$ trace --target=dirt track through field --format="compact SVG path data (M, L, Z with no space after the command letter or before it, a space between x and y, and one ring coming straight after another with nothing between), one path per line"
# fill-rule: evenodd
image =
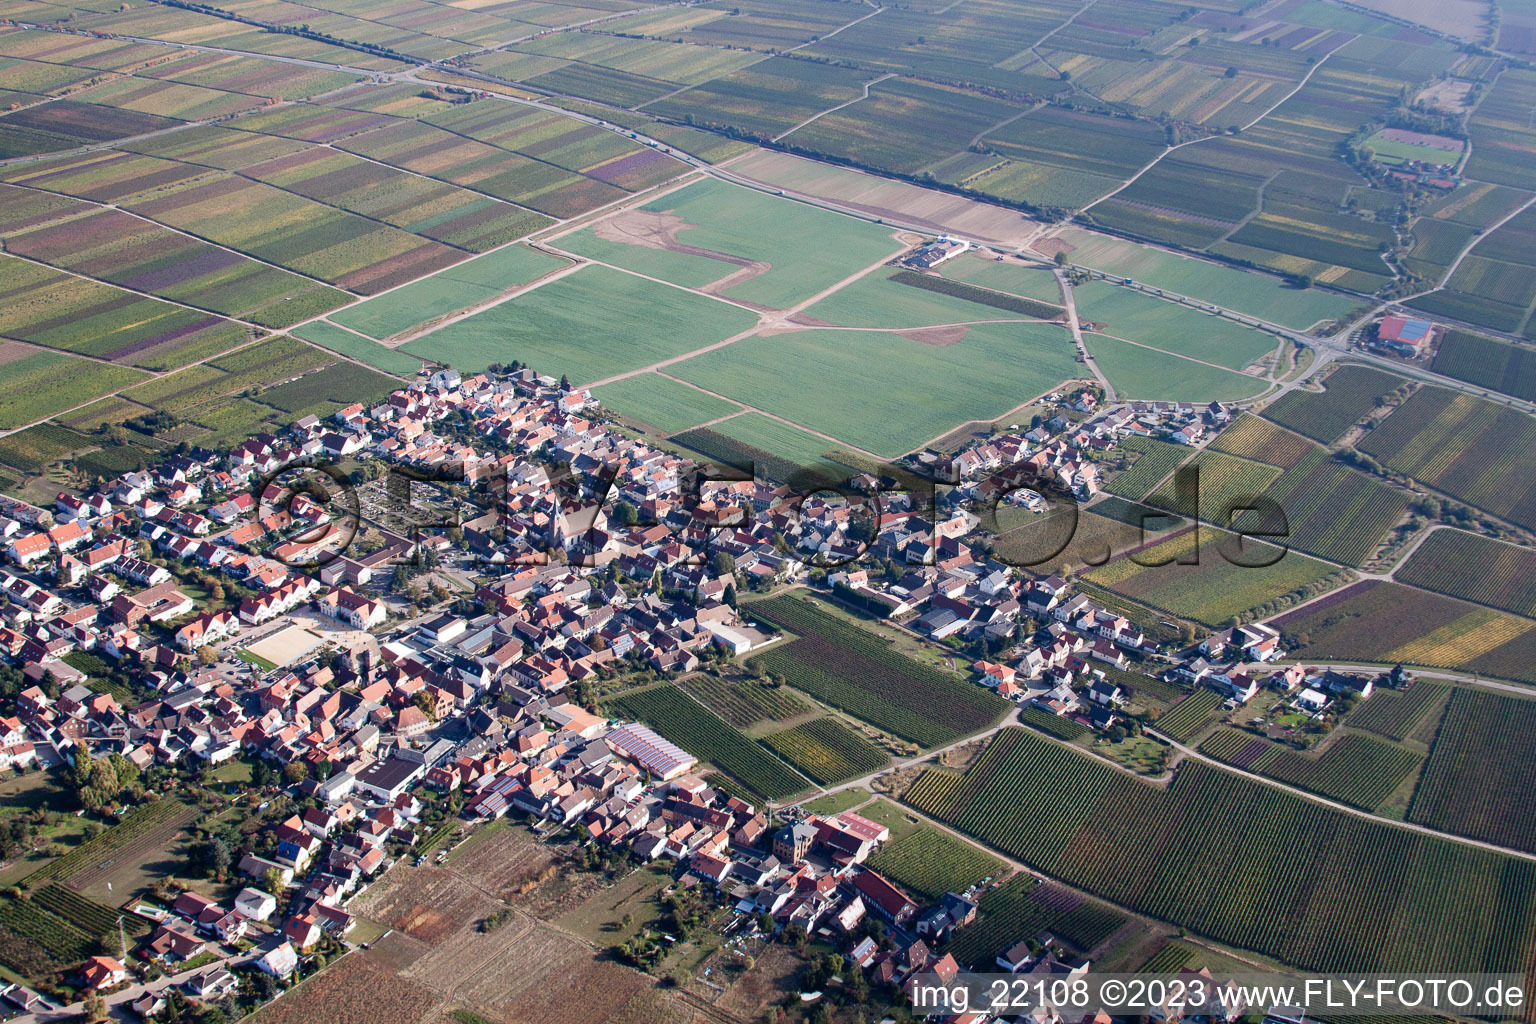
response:
M696 227L670 211L650 211L635 208L595 223L593 233L602 240L702 257L740 268L698 290L716 295L770 270L768 263L681 243L678 236L681 231Z

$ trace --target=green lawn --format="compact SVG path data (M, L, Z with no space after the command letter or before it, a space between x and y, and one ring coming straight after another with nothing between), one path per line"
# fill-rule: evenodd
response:
M1102 325L1101 333L1238 370L1276 349L1280 342L1278 338L1212 314L1197 312L1189 307L1142 294L1131 289L1103 282L1092 282L1073 289L1079 317Z
M1106 236L1095 235L1078 229L1068 229L1059 236L1074 248L1068 255L1070 262L1119 276L1130 277L1142 284L1168 290L1292 328L1303 329L1321 320L1344 316L1357 305L1354 299L1326 292L1294 289L1275 278L1229 267Z
M1088 349L1122 398L1130 399L1201 402L1235 400L1252 396L1264 390L1267 385L1263 380L1179 357L1156 349L1137 346L1102 335L1088 334L1084 338Z
M918 447L969 419L993 419L1069 378L1082 376L1085 369L1074 361L1069 335L1059 327L1030 323L976 325L955 345L929 345L890 332L809 330L747 339L672 366L670 373L885 457L893 457Z
M276 664L248 650L242 649L235 652L236 657L264 671L273 671L278 667Z
M348 308L329 317L335 322L376 339L381 339L406 331L434 318L489 300L504 291L531 282L548 273L569 265L567 261L521 245L511 245L484 255Z
M590 382L692 351L752 328L758 317L744 309L604 267L589 266L404 345L405 352L450 364L465 372L480 371L493 362L519 361L551 376L568 375L576 383Z
M901 250L890 229L718 180L705 180L662 197L640 208L648 212L669 213L689 225L676 233L679 244L769 264L769 269L724 291L727 296L779 309L791 307L850 275ZM558 248L689 287L701 287L737 271L739 266L709 257L604 240L591 227L557 240Z
M619 415L635 420L668 434L679 432L739 411L740 406L656 373L646 373L594 389L593 394L605 407Z

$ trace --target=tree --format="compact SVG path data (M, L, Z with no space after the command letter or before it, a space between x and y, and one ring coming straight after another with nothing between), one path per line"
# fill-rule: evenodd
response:
M207 667L213 665L219 660L219 654L210 646L205 645L197 649L197 656L200 666Z
M716 576L730 576L734 574L736 567L735 559L728 551L718 550L713 554L711 564Z
M1056 267L1065 267L1068 261L1066 251L1064 250L1058 250L1053 257L1053 262Z
M633 526L638 522L638 512L631 503L622 500L615 503L609 517L611 522L618 527L625 528Z
M108 1008L105 999L100 992L93 990L86 995L83 1005L82 1017L86 1024L96 1024L109 1019Z
M419 709L430 719L436 720L437 701L424 689L416 693L413 699L413 704Z
M291 784L297 784L309 777L309 769L304 763L297 761L291 761L283 767L283 775L285 780Z
M263 877L263 888L270 894L279 898L284 892L286 887L281 872L275 867L267 869Z

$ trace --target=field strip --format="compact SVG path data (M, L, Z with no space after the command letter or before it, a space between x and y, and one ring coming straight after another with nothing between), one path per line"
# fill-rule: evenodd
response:
M557 223L529 236L542 243L552 243L620 213L626 212L646 203L654 202L704 180L704 176L690 170L643 193L637 193L612 202L587 213Z
M517 286L486 301L455 312L437 320L414 327L376 343L393 349L520 296L552 281L580 270L585 264L579 261L553 271L529 283ZM353 307L343 307L330 313L337 313ZM342 326L329 320L324 321L330 325ZM416 280L426 280L433 275Z
M375 80L386 74L378 71L370 71L352 66L310 59L290 57L230 48L125 35L114 33L111 39L152 46L185 49L214 54L251 57L260 60L268 60L299 65L320 70L339 70ZM78 34L73 29L35 23L13 22L11 27L71 35Z
M895 73L886 73L863 84L863 95L817 113L772 139L776 143L796 131L810 124L823 116L837 111L856 103L869 98L871 86L896 76Z
M1095 205L1113 197L1130 186L1167 156L1177 150L1209 139L1226 137L1224 133L1217 135L1207 135L1170 146L1114 190L1082 206L1078 211L1078 216L1089 211ZM1314 63L1293 89L1288 92L1267 109L1239 128L1239 132L1245 131L1257 124L1298 93L1306 86L1311 78L1328 60L1331 56L1348 43L1359 37L1352 34L1349 39L1343 41Z
M0 159L0 166L6 166L64 158L107 150L117 149L126 144L135 143L194 128L203 127L232 119L234 115L221 115L213 117L196 120L146 133L122 137L106 142L92 143L72 148ZM276 110L293 105L298 101L280 101L266 108L264 112Z
M553 255L591 265L601 266L611 270L649 281L653 283L724 303L738 309L743 309L762 316L762 310L743 305L723 296L715 294L701 288L691 288L637 271L566 251L546 242L540 242L538 248Z
M1088 0L1085 4L1060 24L1045 34L1030 47L1031 52L1044 44L1047 40L1058 32L1068 27L1080 16L1096 4L1097 0Z
M496 203L518 209L537 216L548 216L536 210L480 190L470 186L461 185L425 175L405 168L390 164L356 153L337 148L331 142L314 144L340 154L388 169L393 172L473 193L492 200ZM475 255L484 254L440 239L430 239L455 249ZM398 230L406 231L406 229L351 210L344 211L354 214ZM318 202L335 209L345 209L323 201L304 196L311 201ZM248 176L239 171L233 172L244 178ZM270 187L276 187L267 182L259 182ZM284 138L281 136L266 136L274 138ZM260 179L248 178L253 181L260 181ZM251 134L266 135L260 132ZM292 190L283 188L286 193ZM428 236L418 234L419 238ZM293 192L290 194L299 195L299 193ZM407 232L413 234L417 232Z
M532 39L574 31L610 21L666 9L670 7L682 6L681 0L676 2L657 4L614 12L607 12L596 18L546 28L538 27L538 31L486 47L460 53L430 61L423 61L420 67L457 73L457 68L443 67L450 61L465 60L488 53L493 53Z
M101 210L111 210L155 226L167 231L214 247L226 252L262 265L274 270L308 280L319 285L362 298L361 294L334 283L297 270L277 265L255 256L229 247L209 239L155 220L115 204L104 203L68 195L64 193L40 188L22 183L8 182L10 186L46 195L55 195L93 206ZM238 318L224 314L215 313L211 310L199 310L243 323ZM133 290L109 281L102 282L129 291ZM174 301L158 296L150 296L164 301ZM189 306L186 308L198 308ZM293 195L297 193L287 193ZM54 268L60 270L64 268Z
M692 430L705 429L726 421L746 414L749 410L743 407L736 411L701 424L688 428L688 430ZM668 379L677 380L669 375L660 374L658 371L658 376L667 376Z
M825 789L794 765L780 756L777 751L762 742L760 737L753 737L741 730L737 729L745 738L763 748L775 760L784 766L793 774L805 780L809 786L825 794ZM661 685L671 685L700 706L709 714L725 723L728 728L736 729L736 727L727 722L715 710L684 687L677 685L675 681L670 681ZM774 802L768 801L771 806Z
M1477 245L1498 229L1536 203L1535 194L1511 212L1475 234L1449 266L1442 280L1448 282L1465 259ZM1423 291L1386 302L1375 308L1365 319L1370 320L1379 312L1392 306L1443 290L1445 286L1441 284Z
M1294 796L1358 817L1454 842L1536 863L1536 854L1431 828L1411 822L1386 818L1287 784L1271 778L1229 765L1206 756L1160 732L1153 726L1147 726L1145 732L1170 745L1185 756L1247 779L1284 791Z
M165 303L204 315L213 316L239 324L253 330L267 333L273 329L240 318L198 307L176 300L131 288L103 279L94 278L67 268L57 266L7 250L3 254L14 259L48 269L61 274L120 290L143 298Z
M956 431L969 427L977 427L996 422L1037 403L1045 395L1063 388L1064 384L1059 384L1047 391L1039 394L1004 412L994 419L972 420L963 421L904 454L909 455L920 453L940 440Z
M828 441L847 449L869 457L877 462L884 462L880 456L837 438L794 421L702 387L657 369L654 371L662 376L714 397L743 406L743 411L757 413L766 417ZM644 370L618 375L600 383L608 383L636 375ZM692 357L693 353L671 360L667 360L668 364ZM723 342L710 348L720 347L730 342ZM588 387L599 386L595 384Z
M1076 306L1074 290L1062 269L1057 269L1053 272L1063 297L1063 304L1067 314L1067 325L1075 343L1079 356L1091 371L1104 392L1106 404L1113 404L1119 400L1115 389L1107 376L1099 367L1096 361L1088 351L1084 339Z
M1272 385L1275 383L1271 377L1261 377L1199 359L1180 352L1158 348L1152 345L1138 342L1101 331L1089 331L1090 334L1115 340L1126 344L1159 352L1195 363L1258 380L1268 380ZM1257 401L1265 397L1265 393L1243 401ZM1269 354L1273 354L1273 347Z
M784 52L792 52L807 46L819 43L835 36L841 32L875 16L885 9L875 0L863 0L864 3L874 8L870 13L862 16L827 33L792 47L787 48ZM963 0L956 0L957 4Z

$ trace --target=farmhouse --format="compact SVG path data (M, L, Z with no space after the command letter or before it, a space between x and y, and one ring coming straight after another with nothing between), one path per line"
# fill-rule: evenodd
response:
M1431 336L1434 325L1430 320L1399 315L1391 315L1382 319L1375 328L1374 346L1408 357L1418 356Z

